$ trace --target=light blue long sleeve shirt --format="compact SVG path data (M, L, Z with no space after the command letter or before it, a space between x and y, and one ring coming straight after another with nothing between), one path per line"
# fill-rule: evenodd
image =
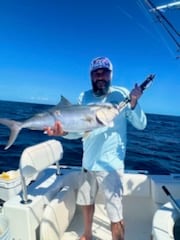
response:
M104 127L94 130L86 135L82 138L83 144L83 157L82 164L85 169L92 171L110 171L115 170L124 169L124 160L126 152L127 136L127 119L136 129L142 129L146 128L147 120L146 116L138 104L137 103L136 107L132 110L129 103L114 119L113 126L109 127ZM129 91L125 88L112 86L107 96L98 97L94 95L93 91L91 90L82 93L79 99L79 103L85 105L91 103L102 103L109 102L115 104L117 104L124 100L129 95Z

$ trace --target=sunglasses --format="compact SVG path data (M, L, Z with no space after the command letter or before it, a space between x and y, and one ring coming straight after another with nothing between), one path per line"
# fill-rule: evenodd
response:
M102 69L98 69L92 72L92 77L106 76L110 76L108 75L112 72L108 69L104 68Z

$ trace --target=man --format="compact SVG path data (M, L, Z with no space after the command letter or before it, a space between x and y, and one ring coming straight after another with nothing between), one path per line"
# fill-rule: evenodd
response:
M83 209L84 223L84 232L80 239L81 240L92 240L92 226L95 200L98 189L104 194L105 204L108 216L111 222L112 240L124 240L124 227L122 207L122 196L123 190L122 183L122 179L124 168L124 161L126 150L127 120L135 127L138 129L144 129L146 126L147 120L145 115L138 104L138 100L142 93L141 88L136 84L134 88L130 93L126 88L111 86L113 67L111 61L105 57L98 57L91 62L90 70L90 74L92 85L92 89L84 92L80 95L80 104L97 103L101 103L108 102L117 104L124 100L124 98L128 97L130 98L130 102L124 110L115 117L113 126L100 128L93 131L83 138L83 154L82 167L83 165L82 180L79 189L77 199L77 204L81 205ZM63 130L59 122L55 124L54 128L47 129L48 135L66 135Z

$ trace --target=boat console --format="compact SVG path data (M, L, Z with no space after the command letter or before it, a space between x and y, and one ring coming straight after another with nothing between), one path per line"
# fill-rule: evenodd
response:
M63 150L60 142L55 140L50 140L25 149L21 156L19 167L22 186L22 190L19 194L12 197L4 203L3 209L3 213L6 218L10 219L9 224L11 239L33 240L42 239L49 239L44 236L48 236L47 232L54 232L46 225L52 226L51 222L47 220L47 216L51 216L52 221L56 219L56 215L53 216L53 213L58 215L59 211L66 216L69 222L63 223L61 229L58 234L62 234L61 231L64 232L67 226L72 219L75 207L75 186L72 191L69 185L69 179L67 182L67 177L72 180L72 187L76 182L74 178L73 171L69 172L65 169L62 171L66 171L66 174L61 173L58 162L63 157ZM53 240L58 239L59 235Z

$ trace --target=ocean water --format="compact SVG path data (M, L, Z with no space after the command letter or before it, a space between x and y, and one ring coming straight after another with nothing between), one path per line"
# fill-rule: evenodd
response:
M128 128L128 137L127 152L125 162L125 170L145 170L152 174L159 174L180 173L180 116L172 116L152 114L147 114L148 124L145 130L141 131L135 129L129 123ZM6 145L9 135L9 130L4 126L0 125L0 172L18 168L20 156L22 152L26 147L48 140L52 138L44 134L40 131L34 131L26 129L23 129L20 133L13 146L9 150L4 150L4 146ZM51 107L50 105L27 103L0 101L0 118L8 118L21 121L33 116L36 113L45 111ZM63 146L64 152L64 156L60 163L62 164L80 166L82 157L82 147L81 140L67 140L57 137L56 139L60 140Z

